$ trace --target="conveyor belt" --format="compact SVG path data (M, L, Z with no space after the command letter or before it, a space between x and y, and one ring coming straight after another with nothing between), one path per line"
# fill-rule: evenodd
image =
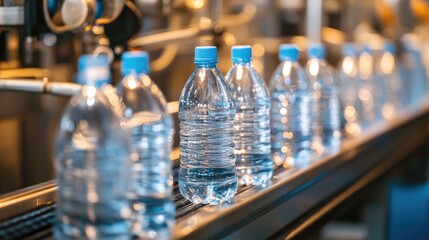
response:
M54 221L54 212L55 206L54 204L50 204L30 212L7 220L0 223L0 239L6 240L15 239L21 239L27 236L31 236L36 234L37 232L41 232L47 229L51 228Z
M405 156L429 142L429 103L420 108L410 111L387 123L380 123L358 138L350 139L344 142L340 151L332 155L317 159L308 167L287 169L281 168L276 169L272 181L266 187L240 187L237 194L231 202L214 207L202 205L195 205L184 199L179 193L177 183L177 174L178 156L173 158L176 168L174 172L176 183L174 187L174 200L176 204L176 223L173 230L173 239L250 239L285 238L297 236L322 216L316 214L340 194L344 192L352 192L354 184L358 182L363 182L361 189L374 180L362 179L369 175L374 179L384 173L403 160ZM37 239L51 236L51 227L54 220L54 195L56 188L56 184L52 181L47 183L4 196L0 200L0 219L6 219L0 221L0 239Z
M21 239L28 237L30 239L42 239L50 236L52 232L51 229L55 219L55 204L53 203L41 207L33 211L0 222L0 239L4 240ZM176 204L176 219L179 219L191 213L204 206L201 204L193 204L188 200L187 200L180 194L177 182L177 168L175 168L173 172L174 180L174 185L173 190L174 196L174 200ZM237 194L238 194L250 188L249 186L239 187Z

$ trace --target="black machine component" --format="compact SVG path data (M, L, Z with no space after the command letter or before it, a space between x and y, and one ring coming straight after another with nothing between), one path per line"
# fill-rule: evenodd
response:
M44 33L49 32L49 28L48 28L44 19L43 10L42 6L39 0L26 0L24 3L24 24L21 31L20 44L23 47L20 47L20 61L22 67L39 67L39 51L38 42L40 35Z

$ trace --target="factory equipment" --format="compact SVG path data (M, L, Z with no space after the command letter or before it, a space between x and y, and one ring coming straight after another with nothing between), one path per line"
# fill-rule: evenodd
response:
M18 237L31 234L50 235L55 188L52 160L54 133L67 99L81 90L75 81L76 63L81 54L106 54L111 62L113 83L120 80L120 57L126 50L141 49L149 52L153 79L166 95L169 111L175 119L176 131L174 147L178 146L178 101L180 92L193 68L190 61L195 45L213 45L219 48L219 70L224 73L230 68L229 48L237 44L248 44L253 47L253 66L268 80L278 63L277 58L278 45L286 42L296 44L301 52L306 52L308 43L323 42L327 48L328 61L335 66L341 57L342 44L347 41L370 45L377 50L386 39L390 39L398 46L397 57L404 61L404 71L412 71L416 66L415 61L422 61L421 65L428 69L428 16L429 2L425 0L364 0L360 1L348 0L279 0L274 1L246 0L0 0L0 136L0 235L6 233L11 220L18 216L27 221L34 221L40 228L32 232L23 225L19 225ZM413 152L422 152L421 148L428 140L422 129L427 129L428 105L423 103L411 111L364 135L346 142L338 153L325 157L319 162L304 169L295 169L285 165L274 170L274 180L264 188L241 187L232 203L213 208L189 204L176 191L177 214L173 237L178 239L207 237L212 238L230 237L235 238L255 236L262 238L287 236L298 237L307 229L320 221L349 198L387 172ZM179 152L176 148L171 157L176 170L179 164ZM37 216L49 219L45 222L37 220L27 214L35 211ZM400 139L413 139L403 145ZM335 180L342 177L341 183Z

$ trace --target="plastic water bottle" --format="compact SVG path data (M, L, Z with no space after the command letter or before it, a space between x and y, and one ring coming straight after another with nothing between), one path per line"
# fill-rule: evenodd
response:
M345 43L343 46L343 58L340 62L338 67L337 76L340 91L341 119L341 127L346 136L355 136L360 133L360 129L358 117L358 113L356 108L357 98L357 93L359 85L358 69L357 56L355 47L353 43Z
M149 59L146 52L127 52L122 55L122 69L123 79L117 86L117 92L123 106L122 126L131 133L132 145L135 152L132 166L131 181L129 192L129 197L133 214L133 231L138 237L146 239L169 239L171 227L174 225L175 207L172 196L171 165L170 154L172 145L173 123L172 117L168 112L165 98L161 91L148 75L149 71Z
M84 55L80 57L78 63L79 73L78 77L85 83L80 94L71 98L64 113L56 136L55 157L55 165L58 184L57 201L57 214L58 222L54 230L54 234L57 239L129 239L131 224L129 220L130 214L129 204L126 198L127 180L130 152L130 141L129 136L120 126L119 120L112 110L107 98L98 90L102 85L110 80L110 72L107 58L103 56Z
M375 70L374 68L375 62L372 51L368 46L364 46L358 58L359 85L358 90L358 96L357 109L360 121L361 129L365 129L372 125L376 121L375 104L376 106L375 97L375 87L376 87L374 74Z
M386 42L383 47L379 56L378 57L378 71L380 83L379 82L379 87L382 88L380 92L383 96L383 101L381 104L381 114L384 119L392 119L401 106L400 101L400 92L402 88L401 80L398 72L397 71L397 67L395 55L396 51L395 45L391 42Z
M334 77L328 64L324 59L325 57L325 49L323 45L314 43L315 44L310 45L308 51L309 60L307 64L307 75L312 86L312 105L311 109L312 127L313 138L312 141L312 148L314 153L319 154L329 153L338 150L340 143L340 139L341 135L340 130L340 117L339 94L338 88L334 81Z
M273 171L273 162L271 158L270 131L270 98L269 91L263 79L251 64L252 56L252 51L251 46L234 46L231 50L233 65L225 77L232 91L232 96L236 105L236 112L234 122L234 130L235 134L234 138L237 174L239 179L239 183L245 185L262 185L267 183L271 178Z
M236 110L230 88L216 66L217 62L217 47L207 46L209 47L196 47L195 52L195 60L196 68L186 83L180 98L179 109L180 129L180 147L181 163L179 171L179 189L184 197L194 203L211 204L215 205L231 199L236 193L238 184L235 165L234 144L234 132L233 123Z
M386 75L385 70L390 67L387 65L393 65L390 63L386 64L385 57L387 53L388 58L391 54L385 52L381 43L371 47L371 52L374 58L374 74L373 72L374 80L374 100L375 118L377 122L392 118L394 114L394 108L393 103L390 102L391 92L389 80L390 80Z
M271 97L271 130L272 152L273 160L277 166L283 164L287 167L290 166L304 166L309 164L311 159L311 125L310 112L311 86L306 77L304 71L298 62L299 54L298 48L294 45L290 44L281 44L279 50L279 59L281 62L275 71L271 79L270 85Z
M426 92L428 91L429 85L427 81L427 71L423 63L422 57L422 53L419 47L421 47L411 40L410 36L406 36L408 37L403 39L406 52L408 67L408 77L402 79L404 80L403 85L408 93L407 105L416 105L420 104L423 99Z

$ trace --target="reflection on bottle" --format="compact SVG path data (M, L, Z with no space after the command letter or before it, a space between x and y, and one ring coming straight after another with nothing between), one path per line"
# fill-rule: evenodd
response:
M341 125L344 132L345 136L350 137L356 136L360 134L359 116L356 107L358 96L359 77L358 76L358 64L355 47L352 43L346 43L343 47L343 58L338 67L338 80L340 91L340 101L342 113L341 121Z
M305 75L305 73L298 61L298 50L296 46L289 44L281 44L279 51L279 59L281 62L273 74L270 84L271 98L271 126L272 154L273 160L276 165L282 165L286 168L309 165L311 162L311 130L310 107L311 87Z
M339 149L341 141L340 122L339 90L337 85L334 81L334 77L329 64L325 60L325 47L321 44L314 44L309 47L308 53L309 55L309 60L307 64L307 75L312 87L311 112L312 136L312 146L313 152L317 155L322 155L335 152Z
M360 118L360 121L362 128L367 128L371 123L375 121L375 109L374 94L375 90L374 75L374 69L373 67L374 63L374 59L369 48L365 47L360 55L358 59L358 68L359 84L357 96L358 96L357 109L358 114Z

